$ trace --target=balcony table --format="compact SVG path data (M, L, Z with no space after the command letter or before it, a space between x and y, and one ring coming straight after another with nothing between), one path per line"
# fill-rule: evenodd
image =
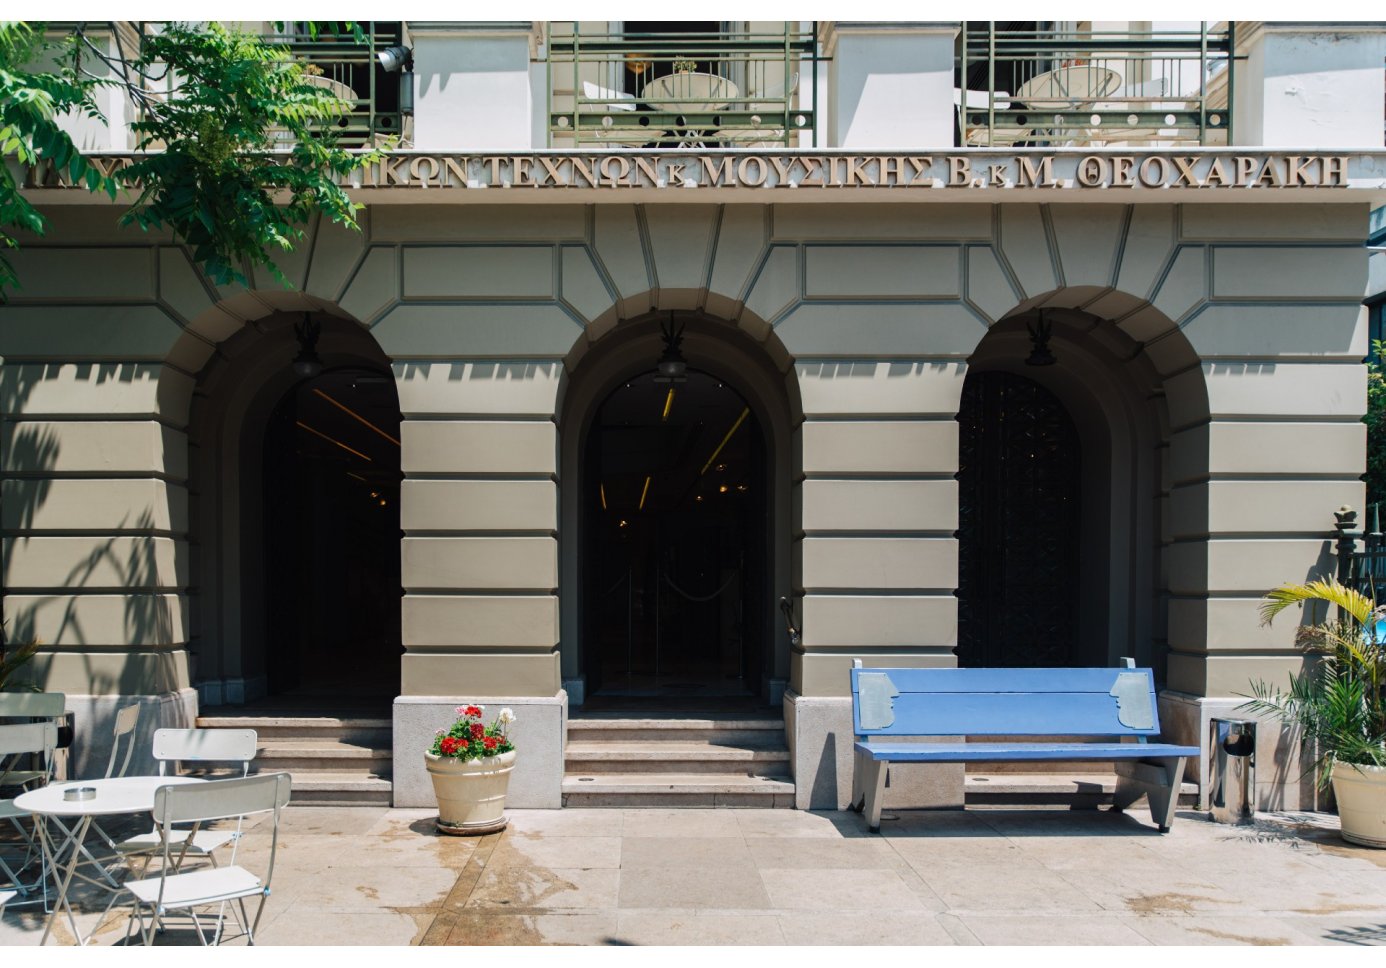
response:
M68 896L72 881L76 878L114 892L120 889L102 868L108 884L75 872L81 861L83 841L95 817L152 812L156 790L161 786L205 782L197 777L162 776L139 776L54 783L25 793L14 799L15 806L35 816L45 865L58 883L58 894L39 945L46 943L60 909L65 909L74 936L83 947L90 939L81 936ZM55 844L44 820L49 817L76 819L76 823L69 832L65 827L62 844ZM91 799L70 801L63 798L64 791L81 787L94 788L97 792ZM60 882L57 872L66 859Z
M1083 124L1087 119L1076 116L1091 113L1095 103L1119 89L1122 78L1115 70L1091 64L1074 64L1036 75L1019 86L1012 97L1012 109L1022 108L1037 113L1042 112L1053 116L1043 119L1030 117L1031 129L1037 135L1061 136L1077 134L1090 125ZM1062 119L1065 112L1076 117Z
M680 72L651 79L641 90L640 100L655 110L675 114L700 114L714 112L727 107L741 93L736 84L724 77L702 72ZM680 148L705 147L706 140L716 140L710 132L689 129L680 131Z

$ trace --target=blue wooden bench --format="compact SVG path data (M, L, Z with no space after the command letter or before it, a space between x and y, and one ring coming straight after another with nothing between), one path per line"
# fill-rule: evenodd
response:
M865 812L871 831L878 833L887 768L894 763L964 763L1018 761L1115 761L1118 777L1113 809L1122 810L1146 794L1154 822L1166 833L1173 821L1186 758L1200 755L1199 747L1150 742L1160 734L1153 676L1150 669L1116 668L952 669L856 668L851 671L855 747L852 809ZM899 742L908 737L1042 736L1039 742ZM1093 742L1091 737L1109 737L1111 741Z

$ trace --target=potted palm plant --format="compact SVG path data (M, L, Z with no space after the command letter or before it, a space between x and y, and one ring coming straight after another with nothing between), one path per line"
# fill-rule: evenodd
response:
M1301 741L1314 757L1321 788L1332 786L1340 816L1342 837L1351 842L1386 849L1386 640L1386 607L1378 607L1371 597L1332 579L1280 586L1265 595L1261 607L1262 622L1267 625L1289 606L1338 607L1335 620L1307 621L1298 628L1297 642L1314 659L1301 673L1291 676L1288 692L1259 681L1253 684L1253 699L1245 707L1274 717L1300 730Z

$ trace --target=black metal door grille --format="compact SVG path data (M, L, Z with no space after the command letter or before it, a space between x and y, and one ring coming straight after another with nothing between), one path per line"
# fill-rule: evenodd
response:
M987 372L967 376L960 409L959 528L959 626L957 654L963 667L1048 667L1072 665L1077 654L1078 534L1080 450L1076 429L1064 406L1055 396L1035 382L1008 372Z

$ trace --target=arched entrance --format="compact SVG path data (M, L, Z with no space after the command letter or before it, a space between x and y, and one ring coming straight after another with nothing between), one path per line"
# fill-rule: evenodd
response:
M559 575L563 686L573 706L584 706L595 695L615 693L628 708L659 710L713 696L744 696L731 704L780 704L790 672L790 642L773 604L794 591L794 434L798 410L797 386L788 356L772 335L755 338L738 328L690 311L678 317L688 372L686 383L656 384L653 370L665 347L660 324L669 322L667 313L621 323L596 342L582 341L568 358L559 407L561 469Z
M1079 310L1064 308L1043 311L1053 364L1030 365L1039 348L1031 331L1041 320L1038 310L1022 311L994 325L972 353L959 411L959 664L1007 666L1110 666L1126 655L1162 671L1166 643L1162 474L1172 450L1165 384L1149 352L1110 322Z
M1062 402L1039 383L1008 371L971 373L965 381L960 412L959 509L959 595L958 662L965 667L1067 666L1077 664L1078 640L1079 509L1081 498L1081 449L1077 429Z
M189 420L190 481L194 579L192 610L196 683L206 706L250 704L267 696L295 709L361 706L387 709L400 683L400 409L388 360L366 330L351 320L316 312L321 374L304 378L291 365L300 349L294 330L303 313L268 315L221 342L216 355L200 374Z
M400 414L392 376L359 364L338 367L301 381L286 392L270 416L263 434L265 637L268 693L393 698L397 693L400 662Z
M583 572L584 671L589 692L598 695L707 697L751 695L759 691L765 641L769 547L765 439L748 403L730 382L708 372L691 369L681 383L662 382L652 369L620 383L600 404L587 435L583 461L584 517Z

